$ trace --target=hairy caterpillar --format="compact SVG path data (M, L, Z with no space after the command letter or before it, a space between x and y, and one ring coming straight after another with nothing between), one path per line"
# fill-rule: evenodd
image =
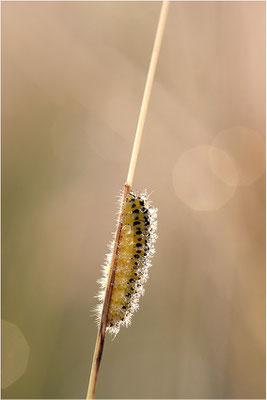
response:
M151 258L155 251L154 246L156 238L156 230L157 224L156 220L157 214L157 209L151 205L146 192L140 195L130 191L125 201L121 234L116 262L116 267L115 276L108 313L107 324L107 331L116 335L122 325L129 326L133 312L137 310L140 296L144 294L144 284L148 277L148 269L151 265ZM100 300L97 310L97 319L100 321L103 304L110 267L111 257L112 254L108 254L103 271L103 276L99 281L101 288L98 297ZM110 243L111 252L115 243Z
M170 1L163 0L157 29L150 63L134 141L128 173L121 200L118 222L113 242L110 247L111 252L106 261L103 277L100 281L101 289L99 295L100 302L97 315L99 324L86 399L94 399L96 386L106 333L108 331L116 336L121 325L129 325L133 313L138 307L140 295L144 293L143 286L148 276L148 269L151 264L151 258L154 253L154 243L156 239L156 218L157 210L150 204L146 193L138 195L131 191L146 115L161 44L165 27Z

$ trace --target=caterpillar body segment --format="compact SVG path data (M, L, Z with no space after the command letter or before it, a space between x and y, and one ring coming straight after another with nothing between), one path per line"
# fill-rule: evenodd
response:
M153 207L148 199L146 192L144 194L138 195L131 190L125 201L123 216L121 233L115 265L115 275L109 307L107 321L107 331L115 335L117 334L121 326L128 326L131 320L132 314L137 310L140 296L144 294L144 284L148 277L148 270L151 265L151 258L155 252L154 245L156 238L156 230L157 224L156 220L157 214L157 209ZM100 320L109 272L112 253L114 243L110 245L111 253L107 257L103 277L99 282L101 287L99 295L100 303L98 307L98 321Z

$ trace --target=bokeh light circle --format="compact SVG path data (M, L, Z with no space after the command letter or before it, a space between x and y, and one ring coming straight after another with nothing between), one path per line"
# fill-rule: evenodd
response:
M205 145L194 148L187 151L179 158L173 169L173 183L176 195L181 200L191 208L200 211L210 211L218 209L224 205L227 201L231 199L235 192L238 181L238 173L233 159L224 151L212 146Z
M264 138L256 131L243 126L236 126L220 132L215 138L212 145L228 153L235 162L239 177L238 185L249 185L259 178L265 172L265 145Z
M7 321L3 320L1 321L2 331L2 387L5 388L11 385L19 379L24 373L28 365L29 353L30 348L25 338L19 328L15 325Z

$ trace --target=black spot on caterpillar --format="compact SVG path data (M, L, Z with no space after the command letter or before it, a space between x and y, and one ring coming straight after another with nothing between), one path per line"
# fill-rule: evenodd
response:
M148 270L151 265L151 258L155 251L154 246L156 238L156 224L157 211L151 204L146 193L138 196L131 190L126 199L124 208L121 235L118 251L114 281L108 313L107 330L112 334L116 335L122 325L129 326L133 312L137 310L140 296L144 294L144 284L148 277ZM104 267L104 277L100 280L101 290L99 294L100 303L97 310L98 321L100 321L101 315L112 254L113 242L110 247L111 254L107 256L107 261Z

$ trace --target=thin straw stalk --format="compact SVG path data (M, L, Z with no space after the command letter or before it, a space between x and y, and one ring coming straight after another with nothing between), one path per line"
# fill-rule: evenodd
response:
M106 331L109 307L114 281L116 269L116 260L118 253L122 227L123 219L123 213L126 199L132 186L137 160L145 121L155 73L162 40L168 12L170 1L168 0L167 1L163 1L152 53L143 98L138 121L133 148L129 168L127 179L124 188L120 211L118 224L116 229L114 245L113 249L107 286L103 306L100 324L98 331L92 364L91 371L86 399L94 399L96 386L103 349Z

